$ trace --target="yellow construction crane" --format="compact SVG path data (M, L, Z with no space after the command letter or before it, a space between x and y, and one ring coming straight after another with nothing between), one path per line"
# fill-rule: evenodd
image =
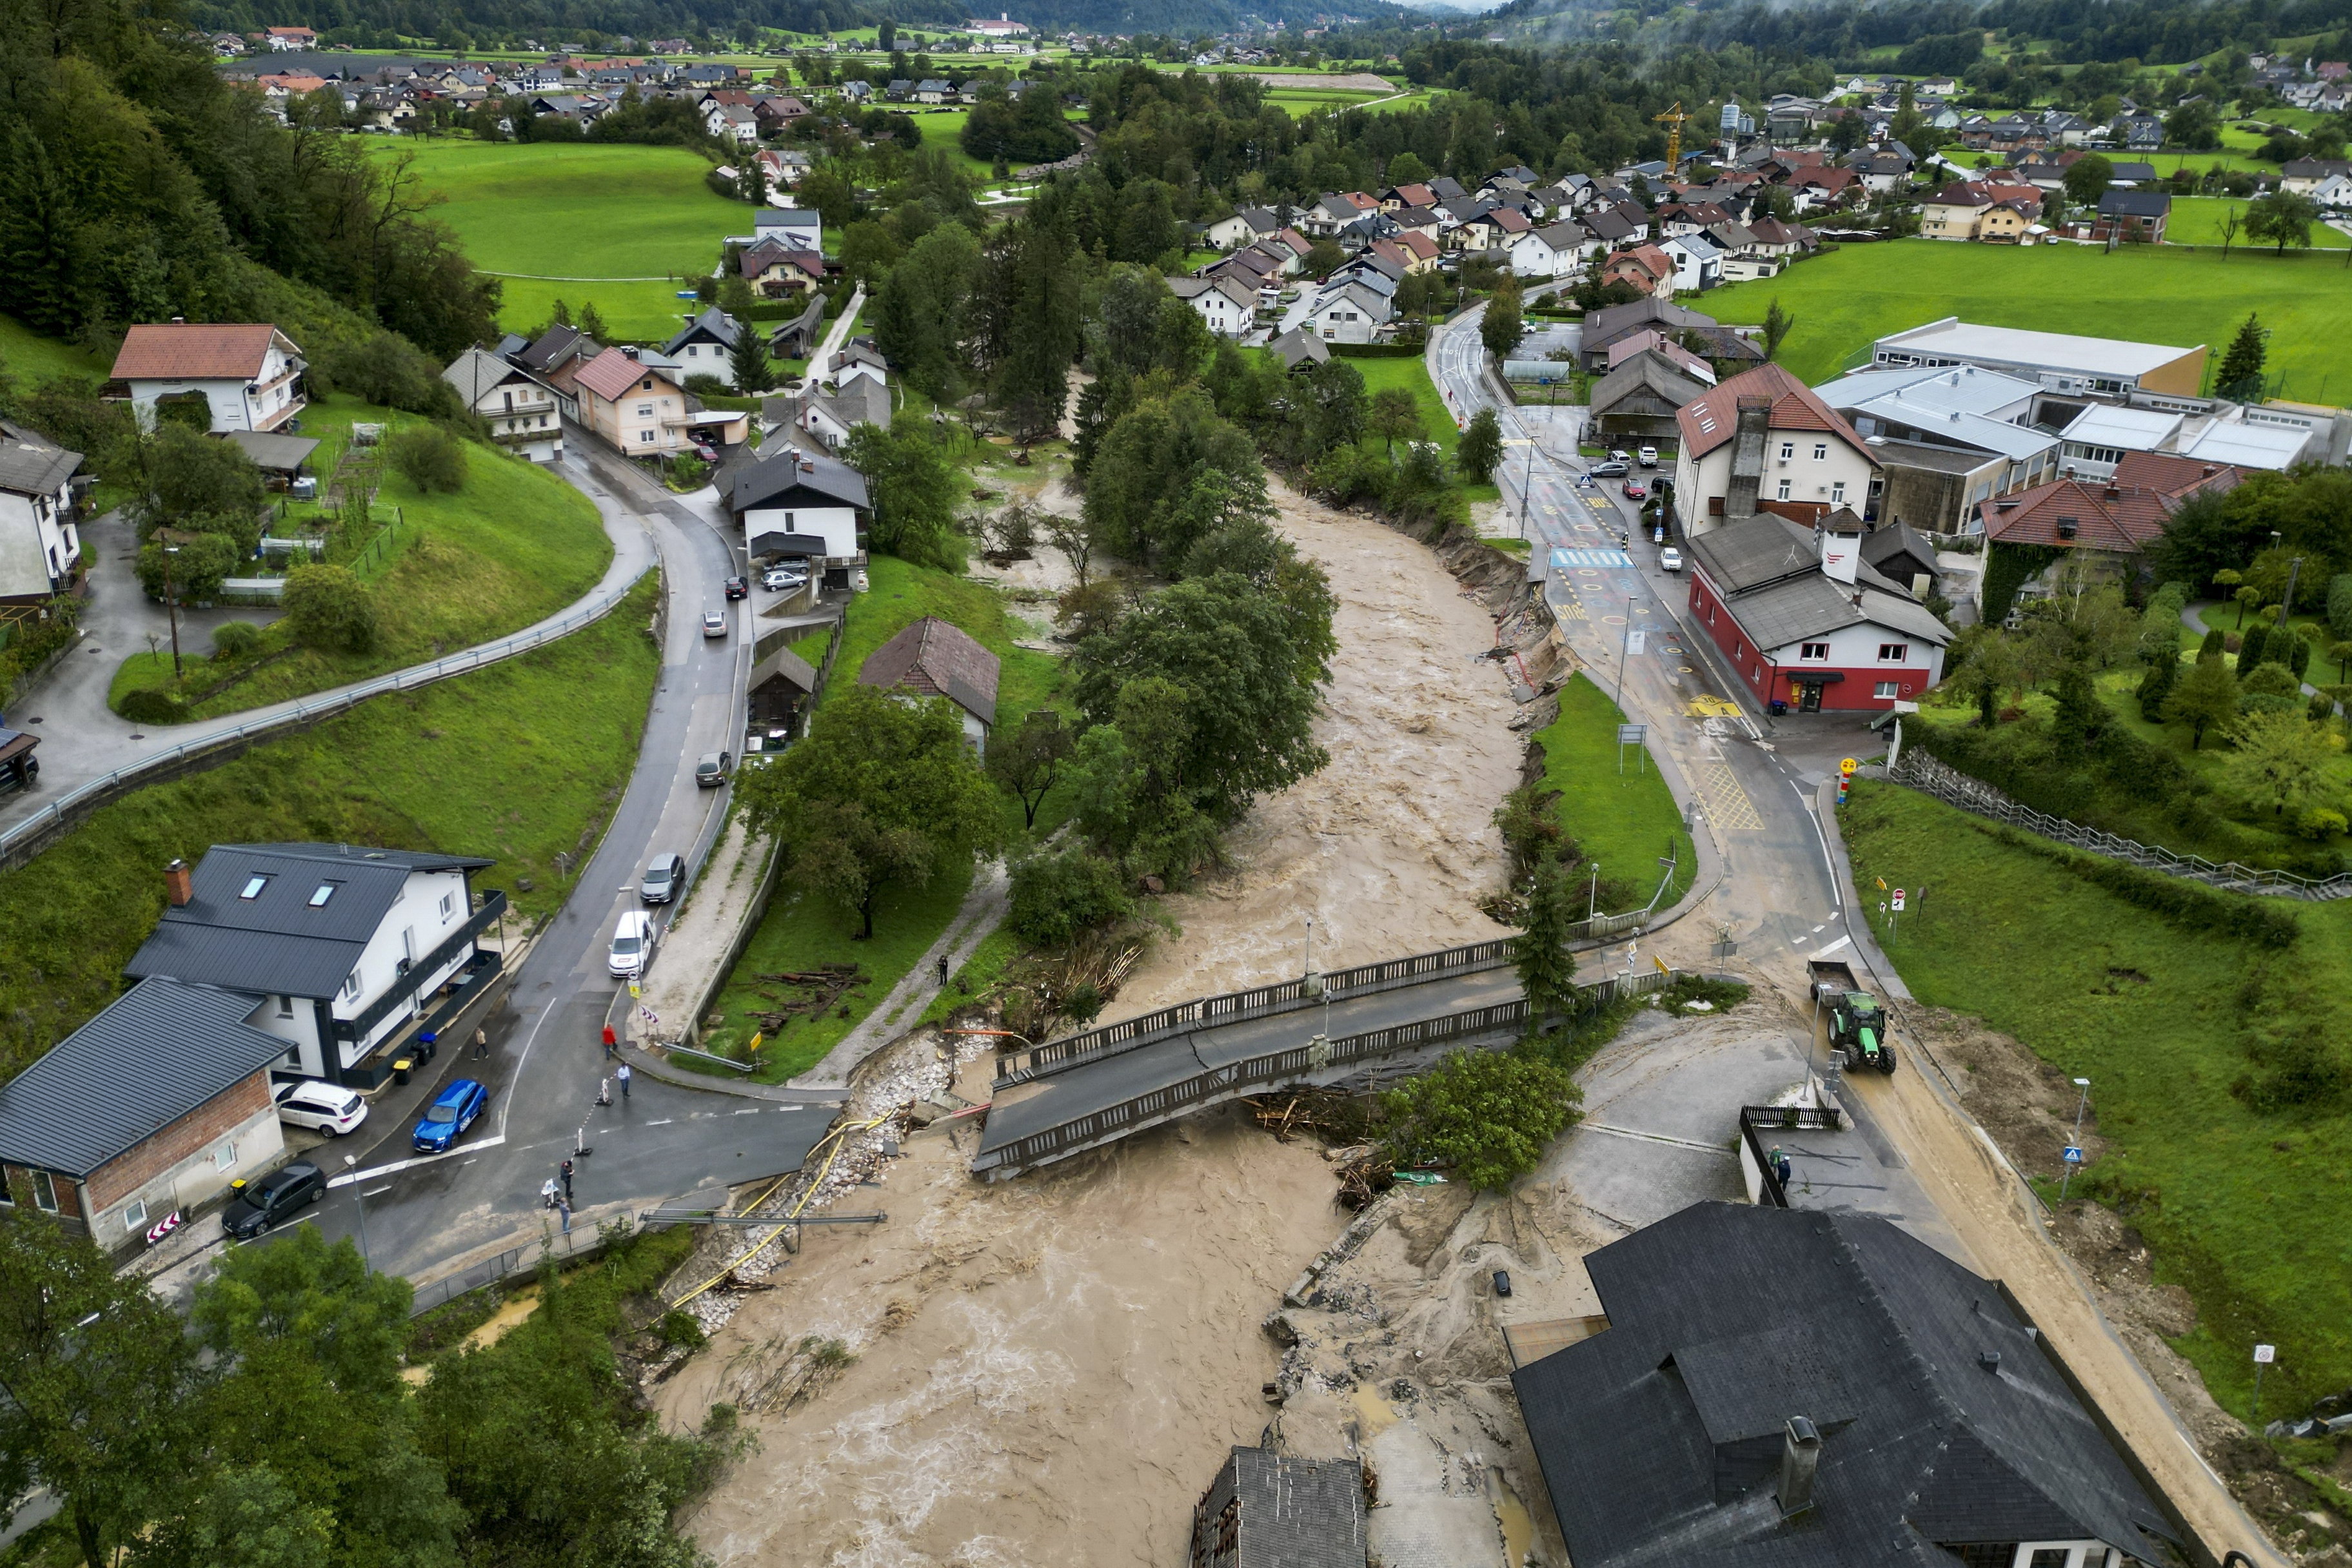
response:
M1694 117L1684 111L1681 102L1677 100L1670 110L1654 117L1654 122L1669 124L1670 128L1667 163L1667 179L1675 179L1678 173L1680 145L1684 124Z

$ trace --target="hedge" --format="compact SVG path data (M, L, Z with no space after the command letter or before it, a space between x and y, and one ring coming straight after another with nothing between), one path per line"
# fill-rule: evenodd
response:
M1328 342L1326 347L1334 357L1375 359L1420 357L1423 352L1426 344L1402 344L1388 343L1360 344Z

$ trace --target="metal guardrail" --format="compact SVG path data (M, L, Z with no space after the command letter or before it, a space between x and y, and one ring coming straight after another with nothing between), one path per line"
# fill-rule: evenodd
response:
M326 696L297 703L289 710L195 737L80 785L0 834L0 862L27 841L60 826L78 807L100 803L137 783L142 777L254 739L343 712L370 698L394 692L410 690L488 666L555 642L604 618L625 599L635 582L633 578L556 620L426 664L415 665Z
M537 1249L516 1247L418 1290L413 1297L410 1317L415 1318L447 1303L451 1300L497 1282L520 1268L525 1255Z
M2279 869L2249 867L2234 862L2219 862L2130 840L2026 807L1997 789L1916 749L1904 751L1887 778L1977 816L2022 829L2064 844L2160 873L2199 881L2230 891L2324 901L2352 897L2352 872L2320 880Z
M1519 1029L1528 1021L1529 1005L1523 999L1385 1028L1325 1042L1316 1041L1265 1053L1199 1073L1042 1131L975 1157L973 1170L1013 1173L1055 1160L1179 1114L1253 1090L1281 1085L1328 1069L1380 1060L1449 1040ZM1628 998L1666 988L1678 972L1660 970L1611 977L1579 990L1580 1008L1594 1011Z

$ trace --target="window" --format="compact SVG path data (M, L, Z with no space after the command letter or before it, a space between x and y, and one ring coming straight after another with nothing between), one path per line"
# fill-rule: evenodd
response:
M2029 1568L2066 1568L2071 1552L2066 1547L2045 1547L2033 1549L2030 1560Z
M438 911L442 919L446 922L452 915L455 900L455 893L445 893L439 901Z
M1828 455L1828 447L1826 443L1815 443L1812 454L1814 461L1825 461Z
M223 1140L212 1152L212 1162L217 1171L226 1171L233 1168L236 1164L237 1155L236 1145L234 1140Z
M134 1199L124 1208L122 1217L126 1232L138 1232L145 1228L148 1217L147 1207L143 1199Z
M1888 681L1876 683L1874 688L1874 697L1881 699L1894 699L1899 696L1900 693L1898 683Z
M326 906L332 897L339 883L331 881L320 883L308 900L309 906L315 909Z
M1831 497L1832 504L1842 505L1845 502L1846 484L1843 480L1832 483Z
M1824 642L1809 642L1801 644L1800 656L1801 660L1810 662L1826 662L1830 656L1830 644Z
M1777 499L1786 501L1791 498L1791 480L1783 477L1777 483Z
M293 1000L290 995L282 994L278 997L278 1009L277 1016L282 1019L291 1019L294 1015Z
M248 901L257 899L266 888L270 879L267 874L256 874L250 878L245 885L240 894L240 899Z
M362 986L360 971L355 967L346 977L341 989L341 995L347 999L356 999L360 994Z
M638 405L635 412L639 418L651 418L655 413L655 407L651 402Z
M1907 643L1895 643L1893 644L1880 644L1878 651L1878 660L1883 664L1893 664L1905 662L1907 656Z
M45 1212L57 1213L59 1206L53 1176L48 1171L36 1170L33 1174L33 1187L35 1205Z
M1793 458L1795 448L1794 441L1783 441L1780 446L1780 458L1784 461Z
M638 433L638 438L641 444L651 444L656 439L656 434L650 430L643 430Z

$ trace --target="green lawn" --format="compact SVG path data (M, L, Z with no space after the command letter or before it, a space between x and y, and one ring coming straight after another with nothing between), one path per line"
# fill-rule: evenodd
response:
M1919 999L1984 1019L2069 1074L2090 1077L2096 1134L2106 1148L2074 1186L2115 1206L2150 1241L2158 1280L2184 1285L2197 1300L2199 1327L2178 1342L2225 1407L2246 1408L2254 1340L2279 1344L2264 1403L2278 1411L2352 1380L2352 1129L2339 1099L2299 1113L2261 1114L2231 1091L2250 1067L2241 1035L2248 1018L2272 1014L2282 991L2296 1003L2294 1022L2340 1041L2352 950L2352 914L2336 904L2294 905L2305 935L2282 956L2207 931L2187 931L2071 874L2046 855L2000 841L1992 827L1897 786L1862 781L1843 816L1858 890L1877 877L1927 889L1919 908L1882 941Z
M1641 747L1625 747L1621 773L1615 729L1625 718L1613 702L1581 674L1560 688L1560 717L1535 737L1546 752L1545 789L1560 790L1559 821L1605 878L1637 886L1645 903L1664 873L1659 861L1673 841L1678 860L1675 881L1659 907L1673 904L1695 875L1695 853L1670 790Z
M110 367L107 361L57 339L43 336L12 317L0 315L0 373L11 377L28 391L33 382L60 377L105 379Z
M878 898L872 941L856 940L857 921L838 906L784 878L743 955L711 1006L726 1021L706 1032L703 1049L740 1057L755 1031L762 1033L757 1079L773 1083L795 1076L821 1060L889 992L947 927L969 889L971 872L964 867L919 888L889 887ZM868 655L915 620L931 614L957 624L1000 658L999 722L1007 725L1040 706L1059 706L1064 664L1058 657L1013 645L1024 632L994 589L981 583L878 555L869 564L870 591L853 600L833 681L852 681ZM808 970L825 964L857 964L866 977L825 1017L792 1019L781 1030L764 1031L751 1013L793 997L759 975ZM982 948L965 973L977 988L1002 967L1010 954L1002 942ZM1058 826L1068 808L1060 796L1049 796L1037 824L1041 835ZM1017 837L1024 831L1021 807L1006 798L1005 831ZM822 655L822 640L813 637L797 645L811 659ZM912 1028L912 1016L897 1020L900 1028Z
M296 649L279 625L266 631L259 652L244 662L252 674L190 707L188 718L206 718L274 703L430 660L515 631L560 611L593 587L612 562L613 548L592 501L551 473L487 445L469 444L467 485L455 495L422 493L387 467L373 507L378 525L396 523L393 551L383 560L354 565L373 582L379 620L377 646L363 655ZM316 467L328 474L354 421L400 422L402 416L340 396L311 404L303 416L305 432L326 436ZM129 690L171 684L171 657L143 650L129 654L116 673L109 700L117 701ZM178 690L192 699L226 677L201 662L185 672Z
M952 110L931 110L919 111L914 117L926 148L942 148L963 171L983 183L992 180L992 165L986 161L972 157L962 150L961 137L970 117L971 110L959 108Z
M553 867L556 852L575 851L616 803L637 753L659 656L644 632L658 587L649 574L623 606L579 634L490 668L415 691L376 698L312 731L265 743L222 767L139 791L104 809L24 867L0 873L0 928L10 932L10 962L0 966L0 1073L11 1074L116 995L121 967L152 930L164 902L160 868L176 856L194 861L213 842L324 841L461 852L498 860L480 882L505 889L529 917L551 915L569 890Z
M1421 409L1426 438L1438 444L1450 461L1455 450L1460 433L1445 402L1431 381L1423 356L1352 359L1347 360L1363 377L1368 398L1384 389L1400 386L1412 392ZM1477 485L1464 483L1463 491L1474 502L1498 499L1500 491L1494 484Z
M2256 311L2271 332L2271 370L2284 374L2284 397L2313 402L2352 399L2352 372L2343 370L2337 347L2352 329L2352 274L2335 255L2208 252L2170 246L2126 246L2110 253L2066 245L2008 247L1908 240L1852 246L1804 262L1775 278L1727 286L1706 295L1705 309L1727 322L1760 323L1774 298L1797 319L1780 361L1810 384L1828 380L1879 337L1951 315L1976 323L2208 347L2214 363L2248 311Z
M414 152L423 183L448 198L435 213L456 229L476 267L503 276L502 327L525 332L547 320L559 296L575 308L593 301L614 337L657 341L672 335L694 302L673 298L682 286L667 279L706 275L719 261L721 240L751 230L752 209L713 193L703 182L709 162L695 152L671 147L484 142L453 140L419 143L404 140L382 144L381 151ZM551 278L652 281L558 281Z
M2245 200L2221 197L2174 197L2166 232L2168 245L2221 246L2221 224L2225 214L2234 209L2242 217L2248 204ZM2315 248L2342 249L2352 246L2352 236L2320 223L2311 230ZM2239 250L2248 248L2242 235L2232 245L2232 260ZM2252 248L2254 256L2273 256L2267 246Z

